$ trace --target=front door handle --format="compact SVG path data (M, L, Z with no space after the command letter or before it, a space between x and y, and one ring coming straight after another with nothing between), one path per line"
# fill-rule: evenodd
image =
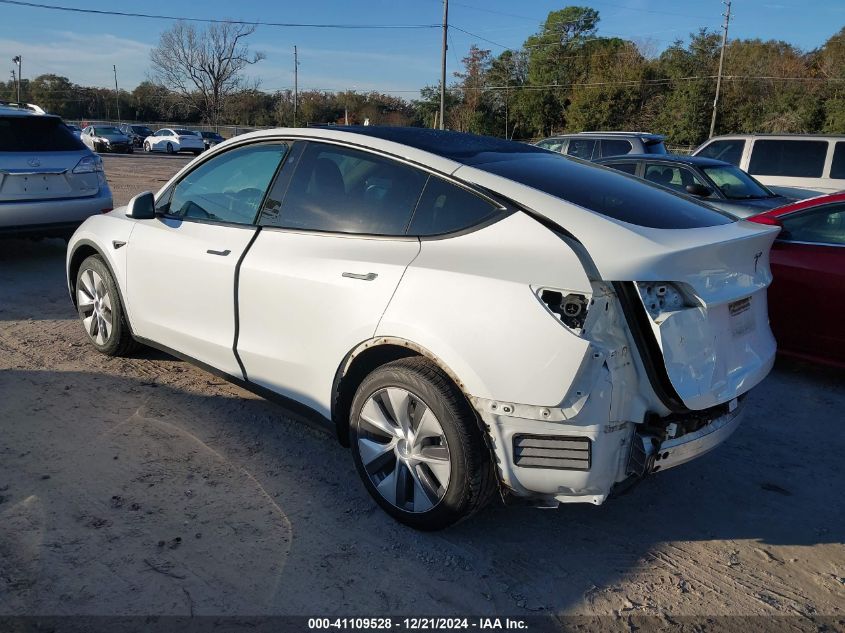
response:
M220 251L218 250L208 249L206 253L219 256L227 256L232 252L228 249Z
M378 276L377 274L372 272L364 274L360 273L344 272L342 274L343 277L361 280L370 281L375 280Z

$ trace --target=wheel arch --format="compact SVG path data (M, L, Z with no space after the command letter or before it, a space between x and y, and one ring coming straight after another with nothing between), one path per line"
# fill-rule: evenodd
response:
M381 336L362 342L347 354L336 373L332 388L331 417L340 443L348 448L349 415L352 401L359 385L372 371L383 365L392 361L415 356L426 358L443 371L467 399L472 409L464 384L454 371L440 358L428 349L409 340L390 336Z
M76 281L79 269L83 261L93 255L99 256L104 263L115 283L121 304L124 308L124 318L130 334L134 335L129 316L125 309L126 305L120 281L110 260L99 246L91 240L83 238L77 241L67 259L67 269L68 289L75 309L77 308Z

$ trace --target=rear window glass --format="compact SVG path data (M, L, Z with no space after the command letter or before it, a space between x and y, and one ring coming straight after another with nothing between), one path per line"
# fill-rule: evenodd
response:
M408 231L409 235L423 236L449 233L468 228L484 221L495 214L498 208L488 201L464 189L432 176L428 181L422 196L417 206Z
M752 154L748 171L754 175L762 175L817 178L821 178L828 145L827 141L793 140L776 140L756 140L753 146Z
M675 229L704 227L730 223L733 219L708 207L631 176L577 161L551 153L517 155L512 159L476 165L481 169L510 179L590 210L624 222L651 228Z
M830 172L830 178L837 179L845 179L845 142L836 142Z
M173 131L178 135L183 136L187 135L188 136L196 136L196 133L192 131L183 129L177 129Z
M714 159L730 163L738 167L740 163L744 149L745 144L745 140L739 139L728 139L715 141L707 145L694 155Z
M53 117L20 116L22 117L0 117L0 152L78 151L86 148L76 135L62 123L60 119Z

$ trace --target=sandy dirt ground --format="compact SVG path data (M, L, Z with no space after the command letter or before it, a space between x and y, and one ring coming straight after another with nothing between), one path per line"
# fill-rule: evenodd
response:
M554 511L496 505L452 529L434 534L416 533L390 520L366 495L347 451L336 443L330 430L293 418L288 412L185 363L149 349L125 360L102 357L89 346L66 292L63 241L0 242L0 614L348 615L405 614L598 614L624 624L633 615L656 615L668 622L683 615L834 616L845 619L845 475L845 373L783 361L749 397L744 424L724 446L704 458L653 477L601 507L566 505ZM137 155L105 158L117 205L143 189L156 189L188 159Z

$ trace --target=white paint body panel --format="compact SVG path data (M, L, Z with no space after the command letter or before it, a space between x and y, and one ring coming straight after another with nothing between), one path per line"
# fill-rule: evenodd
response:
M173 220L158 219L137 221L130 243L124 248L127 252L127 278L123 295L132 307L132 326L136 335L159 343L237 377L242 375L232 349L234 338L234 284L236 263L255 232L255 228ZM230 252L224 256L209 254L207 250Z
M334 378L351 352L364 342L383 337L407 341L437 360L455 378L487 425L502 483L519 495L601 504L615 482L623 480L634 430L647 414L670 415L646 374L629 324L610 282L672 282L688 288L698 305L657 319L642 328L659 349L672 384L689 409L703 409L728 402L757 384L770 369L775 349L766 317L765 292L771 280L767 252L778 230L745 222L685 230L652 229L617 221L501 177L397 143L343 131L310 128L258 132L230 139L202 155L201 162L240 144L271 139L321 139L391 155L506 197L572 234L577 242L568 241L520 210L488 226L442 239L378 239L262 228L242 262L238 287L238 349L248 380L330 415ZM115 270L135 333L193 357L233 376L241 375L232 347L235 336L235 268L255 229L195 222L117 219L119 212L87 221L68 246L70 253L82 237L97 244ZM512 441L516 432L590 438L593 462L589 472L520 467L513 464ZM539 287L584 295L592 302L582 332L571 331L536 297ZM728 305L750 296L753 328L737 331ZM110 244L113 239L129 241L127 246L113 253ZM163 187L162 192L197 163L192 162ZM232 251L226 258L207 254L207 249ZM346 273L376 276L370 281L342 276Z
M423 241L420 255L408 269L378 328L377 336L392 336L412 341L433 352L461 378L466 392L472 396L555 407L562 401L589 345L587 341L574 335L550 315L532 291L532 285L564 289L588 295L592 293L590 282L576 256L558 237L524 214L516 213L484 229L449 239Z
M407 266L419 254L420 247L417 239L374 239L267 229L263 229L242 263L239 286L240 328L238 348L248 378L253 382L301 402L329 418L331 407L332 385L339 366L347 354L360 343L373 337L377 325ZM344 277L344 273L362 276L376 275L371 279Z

